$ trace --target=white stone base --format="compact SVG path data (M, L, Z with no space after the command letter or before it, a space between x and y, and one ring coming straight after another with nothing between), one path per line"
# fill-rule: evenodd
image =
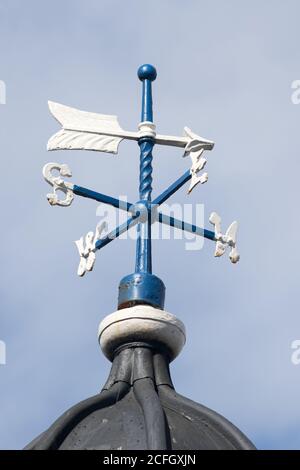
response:
M158 343L166 347L170 355L170 360L173 360L181 351L185 343L186 337L184 324L173 315L165 311L146 305L138 305L133 307L119 310L109 315L102 320L99 326L99 331L98 335L99 343L104 354L109 360L113 360L114 351L123 344L135 342Z

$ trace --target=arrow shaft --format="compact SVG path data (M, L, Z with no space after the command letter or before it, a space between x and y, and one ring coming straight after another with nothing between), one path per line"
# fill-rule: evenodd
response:
M84 128L72 126L73 127L62 127L67 131L74 131L83 132L87 134L95 134L109 136L118 138L138 141L140 138L140 132L121 130L109 130L105 129L101 130L102 129L93 130L89 131ZM157 134L154 138L155 144L185 148L188 143L190 139L186 137L181 137Z
M185 148L188 143L190 139L186 137L169 136L165 135L161 135L157 134L155 137L155 143L161 145L178 147Z
M98 128L97 130L87 130L79 126L77 127L73 126L69 128L67 127L63 127L64 130L69 131L74 131L83 132L87 134L95 134L102 135L131 140L135 140L137 141L140 137L138 132L129 131L121 130L110 130L104 129L102 130Z

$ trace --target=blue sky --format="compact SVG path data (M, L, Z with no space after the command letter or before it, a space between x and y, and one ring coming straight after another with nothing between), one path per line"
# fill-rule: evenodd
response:
M77 198L70 208L51 208L45 199L49 188L43 180L41 170L47 161L66 163L73 169L73 182L115 196L126 194L129 200L137 200L138 148L134 142L122 142L118 156L91 152L62 152L47 154L46 141L59 128L46 107L49 99L86 110L117 115L124 129L135 130L140 119L140 85L135 74L139 65L148 61L157 67L158 77L154 85L154 118L159 133L181 135L184 126L217 143L208 157L209 182L187 196L185 187L173 197L172 202L205 203L205 220L214 209L221 215L225 227L236 218L240 224L238 239L241 261L234 267L227 258L213 259L213 243L206 241L200 252L186 251L184 240L154 241L154 273L163 279L167 287L166 309L181 318L187 329L187 345L172 366L173 380L179 392L218 411L236 424L258 447L267 449L300 448L300 367L291 363L291 341L300 338L299 300L299 130L300 106L291 102L291 83L299 78L299 2L270 0L246 2L213 0L207 1L56 1L0 1L0 79L6 82L7 103L0 106L1 206L2 225L0 338L7 344L7 366L0 366L0 449L21 448L47 427L69 406L99 391L107 376L110 366L97 345L97 327L102 318L116 309L118 280L133 270L135 245L132 240L115 241L98 253L94 272L80 280L76 274L78 255L73 241L95 227L97 203ZM181 158L181 150L156 147L154 151L154 195L187 170L188 162Z

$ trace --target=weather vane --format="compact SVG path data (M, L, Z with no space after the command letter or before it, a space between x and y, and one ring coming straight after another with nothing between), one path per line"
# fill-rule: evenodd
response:
M210 223L214 225L214 230L208 230L164 214L158 208L180 188L190 180L189 194L198 183L203 184L208 180L207 173L202 172L207 161L203 156L204 151L213 149L214 143L195 134L185 126L183 137L179 137L156 134L156 128L153 122L152 97L152 83L157 77L156 69L152 65L144 64L138 70L138 76L143 85L141 121L136 132L125 131L120 126L116 116L85 112L53 102L49 102L50 111L62 126L61 130L51 137L48 143L48 150L88 150L117 153L120 142L124 139L137 140L140 150L139 199L136 203L129 203L66 181L62 177L71 177L72 174L67 164L49 163L43 167L44 178L53 188L53 193L47 195L50 205L69 206L76 195L95 200L128 212L130 217L122 224L106 235L102 235L106 228L105 222L101 222L96 228L95 232L88 232L86 236L75 242L80 256L78 275L82 276L93 268L96 257L95 253L132 227L137 225L137 240L135 272L123 278L119 286L118 309L144 303L163 309L164 305L165 287L162 281L152 273L151 236L151 225L157 222L198 235L216 242L215 257L222 256L228 246L230 260L235 264L239 259L236 243L237 222L233 222L224 234L221 230L221 217L214 211L209 218ZM191 157L191 167L179 178L152 201L152 151L155 144L184 148L183 157ZM59 198L57 191L64 192L64 199ZM52 170L58 170L61 176L55 176Z

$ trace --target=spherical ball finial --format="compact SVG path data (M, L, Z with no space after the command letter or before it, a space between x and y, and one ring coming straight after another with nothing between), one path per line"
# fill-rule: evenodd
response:
M138 74L138 78L142 81L147 79L151 81L153 81L156 79L157 75L157 73L155 67L149 64L145 64L141 66L140 66L137 73Z

